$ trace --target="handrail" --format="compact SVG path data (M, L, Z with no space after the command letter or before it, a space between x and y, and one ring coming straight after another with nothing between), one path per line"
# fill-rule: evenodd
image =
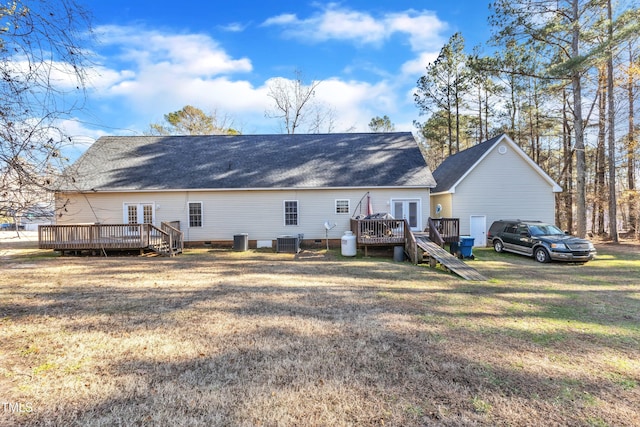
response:
M416 239L409 225L408 221L405 220L404 223L405 231L404 229L405 239L405 248L410 259L413 264L418 264L418 247Z
M430 237L433 235L432 230L439 233L444 243L451 243L459 241L460 233L460 223L459 218L429 218L430 222L427 231L429 231ZM438 243L434 239L430 239L436 243Z
M172 224L177 224L179 227L179 221L175 221L171 222L161 222L161 229L170 234L170 243L169 247L174 251L183 252L184 248L184 233L178 228L173 226Z
M445 246L444 245L444 240L438 229L439 228L436 224L434 220L430 217L428 220L428 227L429 239L441 247Z
M172 255L172 239L171 234L153 225L149 224L149 226L147 229L148 242L148 246L157 252ZM165 248L165 244L167 245Z

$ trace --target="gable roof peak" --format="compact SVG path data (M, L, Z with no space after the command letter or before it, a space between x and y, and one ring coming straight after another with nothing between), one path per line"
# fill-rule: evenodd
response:
M436 187L432 190L432 194L447 192L454 193L456 187L476 166L486 156L501 142L505 142L511 146L526 162L552 186L554 192L562 191L561 187L538 165L504 132L496 136L467 149L450 156L441 163L433 173L433 175L437 183Z

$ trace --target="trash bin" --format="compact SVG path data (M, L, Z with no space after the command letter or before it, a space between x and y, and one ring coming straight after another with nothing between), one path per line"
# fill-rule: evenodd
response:
M473 259L474 257L472 253L472 249L474 244L474 238L470 236L460 236L460 241L459 245L460 253L460 258L468 258Z
M459 252L459 242L455 241L457 242L450 242L450 254L455 255L453 256L458 256Z
M242 234L238 234L234 235L234 239L233 248L234 251L247 251L248 249L248 233L240 233Z
M400 262L404 261L405 257L404 251L404 247L402 246L394 246L394 261L396 262Z

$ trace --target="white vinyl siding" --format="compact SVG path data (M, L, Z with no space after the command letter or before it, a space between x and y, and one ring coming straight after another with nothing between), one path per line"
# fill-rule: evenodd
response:
M323 224L327 221L338 224L329 233L329 239L339 239L350 227L351 215L336 214L335 200L360 200L369 190L374 212L390 212L390 200L395 199L421 199L421 224L426 224L430 209L428 188L366 188L362 189L292 190L177 191L126 193L58 194L57 205L62 216L56 218L56 224L92 223L97 222L105 224L121 224L123 220L122 204L139 200L152 200L155 204L155 223L180 221L186 241L232 241L235 234L248 233L250 240L272 240L282 235L303 233L306 239L324 239L326 231ZM299 225L292 233L292 226L284 226L283 211L283 200L298 200ZM204 219L202 227L188 228L189 205L194 199L202 203ZM366 214L366 199L361 208L349 206L356 214ZM67 211L61 208L64 204Z
M505 154L499 154L498 147L491 151L457 187L455 192L452 196L452 217L460 218L460 235L468 235L470 231L470 216L475 215L485 215L487 227L494 221L500 219L520 219L539 220L547 222L555 222L555 196L552 186L540 175L519 155L509 146Z

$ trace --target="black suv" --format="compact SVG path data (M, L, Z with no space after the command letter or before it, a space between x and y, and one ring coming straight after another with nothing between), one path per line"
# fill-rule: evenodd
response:
M572 236L565 233L554 225L537 221L509 220L499 220L492 224L487 235L488 243L493 246L496 252L507 251L529 256L534 256L538 262L545 263L553 260L585 263L596 256L596 249L590 241Z

